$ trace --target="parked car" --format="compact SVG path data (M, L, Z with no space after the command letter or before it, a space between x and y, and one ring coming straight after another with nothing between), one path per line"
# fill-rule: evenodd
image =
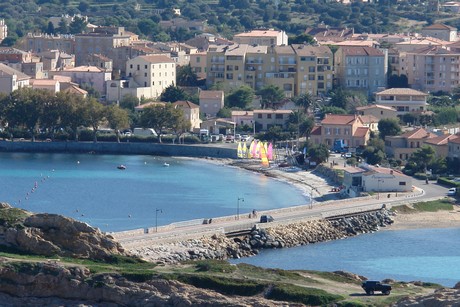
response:
M385 295L389 295L392 289L391 285L385 284L380 283L382 282L376 281L365 281L362 283L362 287L368 295L373 295L375 291L378 291Z
M450 188L447 193L448 196L455 196L457 192L457 189L455 188Z
M241 141L245 142L249 140L250 136L249 138L249 135L241 135Z
M274 220L274 218L270 215L262 215L260 218L260 223L266 223L273 222Z
M235 141L240 141L241 139L241 135L239 134L235 134Z
M225 139L225 142L228 143L232 142L232 144L235 140L234 136L232 135L227 135Z

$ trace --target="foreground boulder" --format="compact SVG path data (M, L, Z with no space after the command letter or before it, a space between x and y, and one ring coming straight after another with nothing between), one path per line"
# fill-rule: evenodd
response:
M104 260L108 258L112 255L123 255L124 251L121 246L111 237L104 234L99 230L79 221L56 214L34 214L20 209L14 208L7 204L1 202L0 207L0 244L14 249L23 252L47 256L61 256Z

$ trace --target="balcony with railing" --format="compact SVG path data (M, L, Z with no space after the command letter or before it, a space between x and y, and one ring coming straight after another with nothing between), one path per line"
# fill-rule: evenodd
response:
M224 58L211 58L211 63L222 64L226 63L225 62Z
M295 74L293 73L266 73L265 76L266 78L273 79L281 79L294 78L295 76Z

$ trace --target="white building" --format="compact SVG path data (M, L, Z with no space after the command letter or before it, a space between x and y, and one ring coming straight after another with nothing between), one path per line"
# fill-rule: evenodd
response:
M118 80L108 82L107 91L107 101L119 101L126 95L131 95L140 98L158 98L166 88L171 85L175 85L176 81L176 65L173 59L163 55L150 55L146 56L141 56L128 60L126 66L126 70L127 80Z
M29 87L29 81L31 78L25 74L6 65L0 63L0 93L10 94L12 92L22 87Z

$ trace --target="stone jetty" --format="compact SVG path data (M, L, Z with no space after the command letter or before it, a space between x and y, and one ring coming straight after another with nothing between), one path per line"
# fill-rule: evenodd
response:
M221 234L215 234L211 236L171 243L154 244L129 250L131 253L147 260L170 264L188 260L213 259L224 259L246 257L256 255L263 249L284 248L340 239L349 237L364 233L374 232L393 223L393 213L384 208L380 210L352 216L326 220L325 219L285 224L257 224L248 235L232 238L228 238Z

